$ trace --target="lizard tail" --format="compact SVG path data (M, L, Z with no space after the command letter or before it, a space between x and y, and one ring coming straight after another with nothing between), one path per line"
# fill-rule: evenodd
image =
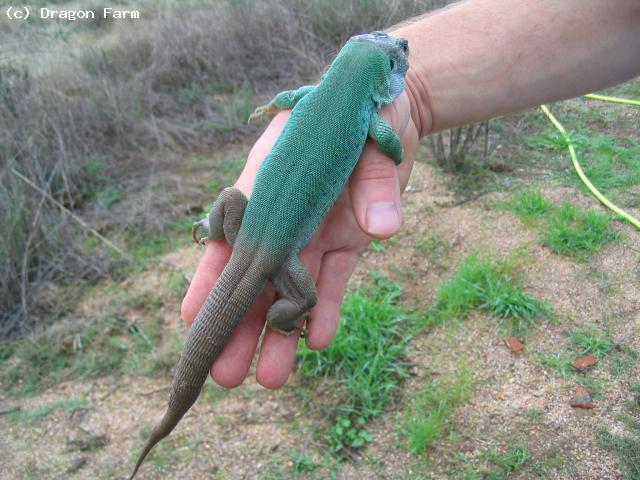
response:
M209 373L212 364L233 332L238 323L246 313L266 283L268 277L262 272L264 268L256 255L237 252L235 248L232 257L199 312L191 327L177 367L166 412L158 425L154 428L141 453L129 480L133 479L148 453L159 441L168 436L197 399Z

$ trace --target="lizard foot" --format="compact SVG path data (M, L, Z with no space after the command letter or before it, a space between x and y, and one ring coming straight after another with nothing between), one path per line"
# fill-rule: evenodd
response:
M308 312L303 315L303 326L298 326L298 320L300 317L300 306L286 298L282 298L271 307L267 313L267 322L270 328L286 336L290 336L298 330L303 338L307 333L305 324L309 317Z
M199 221L194 223L192 227L192 237L194 242L200 245L205 245L206 241L210 238L208 237L209 233L209 229L208 228L209 220L208 216L203 219ZM198 231L199 233L200 228L204 228L207 236L200 237Z
M266 114L274 113L278 111L277 107L270 103L271 104L264 105L257 108L254 111L248 118L248 123L255 119L259 118Z

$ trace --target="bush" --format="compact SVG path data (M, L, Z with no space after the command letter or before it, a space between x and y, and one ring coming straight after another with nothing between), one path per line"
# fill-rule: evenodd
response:
M161 10L144 28L123 22L63 27L58 53L52 38L33 36L46 44L52 59L46 66L46 74L28 65L29 60L0 63L0 257L3 263L0 278L0 336L16 329L28 319L37 320L31 307L40 284L94 280L112 269L115 264L102 247L88 248L85 235L49 197L91 221L96 190L108 191L107 206L114 202L113 185L133 176L131 170L149 168L140 158L149 158L157 148L189 148L212 144L230 130L241 128L254 92L270 95L280 88L291 87L316 79L329 59L349 35L387 26L447 2L439 0L416 0L412 2L369 0L303 2L299 0L273 0L258 2L245 0L184 2ZM221 96L232 96L239 91L240 102L221 101ZM15 174L19 172L41 190L29 186ZM119 221L110 217L104 228L108 229ZM67 51L81 52L71 57ZM90 33L91 47L85 40ZM104 194L97 199L104 204Z

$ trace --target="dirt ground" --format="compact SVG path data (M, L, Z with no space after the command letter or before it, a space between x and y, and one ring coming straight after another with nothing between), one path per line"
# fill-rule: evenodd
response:
M446 177L429 165L418 162L404 198L406 220L401 234L381 252L366 252L352 280L353 285L366 277L371 270L382 271L403 285L403 302L420 309L432 303L438 283L451 275L460 261L472 252L504 257L519 249L523 258L523 283L526 291L553 304L558 320L546 322L530 334L523 354L513 354L505 345L496 319L476 313L466 320L442 325L415 337L410 344L413 377L403 384L401 398L368 429L374 438L360 453L358 459L338 466L325 464L310 472L302 472L298 478L465 479L460 469L461 455L469 462L481 461L488 450L503 451L516 443L525 443L532 458L546 469L513 471L508 478L621 479L625 477L615 458L598 446L597 431L625 431L619 417L631 399L630 384L638 381L638 367L634 364L626 375L614 375L605 361L585 374L600 386L593 410L576 410L569 405L577 379L564 378L541 364L540 355L567 351L571 332L595 327L610 333L613 343L640 350L638 332L640 297L638 281L640 235L624 223L613 222L624 237L583 263L555 254L540 244L537 232L500 206L506 194L492 193L462 204L446 185ZM66 381L32 397L14 398L0 394L0 409L20 405L22 413L37 412L50 405L69 405L73 399L83 399L77 406L55 408L41 417L0 416L0 477L4 479L76 478L89 479L127 478L142 443L140 431L151 426L164 409L170 377L111 375L92 381ZM301 401L302 381L296 373L279 392L262 389L251 374L242 386L229 392L208 383L204 394L169 439L160 446L139 474L139 479L214 479L294 478L291 451L304 451L311 459L323 463L323 447L313 432L328 426L328 420L306 412ZM454 411L450 434L436 442L427 459L413 457L405 447L399 428L403 408L426 381L458 371L464 363L473 374L471 400ZM192 273L202 252L191 246L164 255L163 262L122 286L130 291L156 291L164 300L160 313L164 327L183 335L186 331L179 319L179 305L164 280L173 267ZM598 208L592 198L551 182L540 185L545 195L554 201L566 199L587 208ZM424 255L414 247L419 237L435 236L449 245L442 256ZM102 296L100 286L76 311L80 317L103 307L109 296ZM306 401L313 403L315 391L305 391ZM134 318L142 314L130 310L127 316Z

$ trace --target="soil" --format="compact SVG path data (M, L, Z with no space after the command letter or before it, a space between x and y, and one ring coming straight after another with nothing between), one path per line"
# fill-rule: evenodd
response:
M526 349L515 356L504 343L504 335L495 319L479 314L421 333L410 344L413 377L403 384L398 402L370 425L373 441L337 470L337 479L457 478L462 454L470 462L482 462L487 450L504 452L517 443L526 444L532 459L549 464L545 474L528 469L514 471L508 478L623 479L617 460L599 446L598 430L624 431L619 418L632 396L628 385L639 378L636 364L627 375L614 375L601 360L585 374L602 386L592 409L579 411L570 406L577 385L574 377L565 378L540 363L541 355L569 351L571 332L592 327L609 333L614 344L640 349L638 330L640 287L637 281L640 237L631 227L616 221L613 227L622 233L623 241L611 244L587 262L578 262L555 254L540 244L536 231L500 206L507 194L492 193L464 203L446 186L446 177L425 163L417 163L404 199L405 223L402 232L380 252L366 252L353 277L353 284L367 277L370 270L382 271L402 284L404 302L415 308L426 308L433 300L437 283L451 275L462 259L474 252L503 258L517 251L523 257L522 282L527 292L554 305L557 321L546 322L526 339ZM0 477L8 479L55 478L107 479L127 477L142 443L141 430L151 425L165 407L169 377L114 375L91 381L66 381L33 396L18 399L0 395L0 408L19 404L24 412L74 398L87 399L86 406L70 409L59 408L35 421L16 420L9 415L0 416ZM292 451L304 451L313 461L322 462L324 448L318 430L328 429L330 419L305 411L300 392L305 389L307 402L313 403L314 394L296 373L279 392L261 388L251 373L242 386L228 392L209 383L203 396L172 435L145 464L138 479L219 479L293 478ZM471 400L454 411L449 435L437 441L425 460L409 454L399 428L403 409L427 381L460 371L463 365L474 374ZM163 255L163 262L125 284L128 290L157 289L164 300L160 312L165 326L184 335L185 329L179 319L179 304L163 280L173 266L192 273L202 252L190 246ZM600 208L594 199L551 182L542 184L543 193L555 203L566 199L585 208ZM447 246L437 255L423 255L415 245L422 237L437 237ZM95 293L78 308L78 316L101 306L102 297ZM330 478L330 466L324 465L298 478ZM131 310L130 318L143 315Z

